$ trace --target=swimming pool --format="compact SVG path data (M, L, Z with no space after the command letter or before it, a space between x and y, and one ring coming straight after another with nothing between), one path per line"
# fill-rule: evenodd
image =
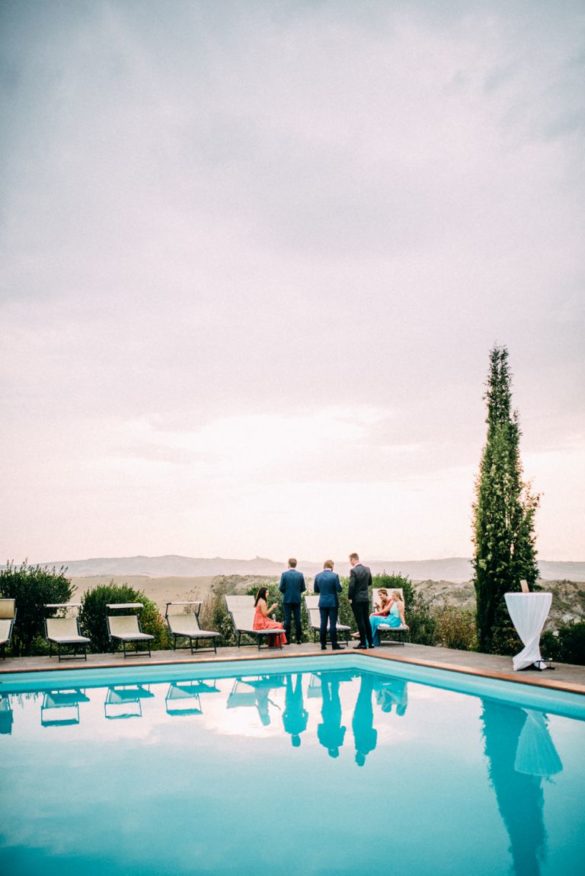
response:
M575 874L583 872L585 791L585 697L352 655L337 658L274 659L237 662L0 675L0 742L1 774L0 867L3 873L28 874L213 874L250 873L365 874L374 871L397 874Z

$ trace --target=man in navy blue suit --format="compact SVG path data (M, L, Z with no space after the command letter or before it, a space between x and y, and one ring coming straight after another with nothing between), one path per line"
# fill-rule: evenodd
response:
M319 594L320 628L320 635L321 649L326 651L327 635L327 628L328 622L330 627L330 636L333 650L341 650L337 640L337 624L339 600L338 595L342 590L339 576L333 572L333 560L327 560L324 564L324 569L314 579L314 591Z
M291 557L288 561L288 570L282 573L280 581L279 589L283 596L284 626L287 642L291 643L291 614L294 616L296 639L297 644L301 644L302 640L301 607L301 595L306 589L304 578L303 574L296 570L297 560Z

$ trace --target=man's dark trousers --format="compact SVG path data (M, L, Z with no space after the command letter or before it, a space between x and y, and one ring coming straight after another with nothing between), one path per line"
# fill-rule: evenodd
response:
M369 617L369 602L363 601L358 602L354 600L352 603L352 607L360 638L360 644L365 647L372 646L372 632Z
M284 622L284 628L288 644L291 642L291 613L294 618L296 637L297 644L302 641L301 608L300 604L296 603L291 603L283 602Z
M320 642L322 647L326 647L327 639L327 626L329 621L330 629L330 637L333 648L336 648L337 644L337 630L338 608L337 606L333 607L320 607Z

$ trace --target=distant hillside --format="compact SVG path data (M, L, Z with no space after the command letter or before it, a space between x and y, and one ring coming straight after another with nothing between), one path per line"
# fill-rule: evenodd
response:
M211 577L187 577L183 576L167 577L137 576L70 576L75 588L75 600L80 599L84 593L100 584L105 584L112 580L116 583L126 583L143 592L156 603L163 614L167 603L174 601L206 600L212 592L227 593L241 593L278 579L278 574L265 576L256 574L244 575L233 574ZM546 629L555 629L564 624L585 620L585 584L563 580L546 582L546 588L554 594ZM414 589L435 609L447 604L462 609L475 610L475 591L471 582L453 582L432 579L414 582Z
M276 561L258 556L253 559L195 558L171 555L156 557L139 556L50 562L42 564L51 567L67 566L69 576L77 577L94 576L203 577L234 575L278 575L286 566L286 561ZM447 581L456 583L469 581L472 576L471 560L464 558L453 558L416 561L372 560L367 557L366 561L374 573L400 573L408 576L415 581ZM578 582L585 582L585 562L551 562L543 560L539 563L541 579L547 581L568 580ZM306 575L313 577L322 567L322 562L299 560L299 567ZM336 562L336 569L343 575L347 575L348 563L345 558Z

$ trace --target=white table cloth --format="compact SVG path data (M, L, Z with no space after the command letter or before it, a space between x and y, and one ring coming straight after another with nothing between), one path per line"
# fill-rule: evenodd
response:
M549 612L552 601L552 593L548 592L528 593L515 593L505 593L505 598L509 614L520 638L525 647L520 653L513 657L513 667L515 671L523 669L535 664L539 668L546 668L540 654L540 636Z

